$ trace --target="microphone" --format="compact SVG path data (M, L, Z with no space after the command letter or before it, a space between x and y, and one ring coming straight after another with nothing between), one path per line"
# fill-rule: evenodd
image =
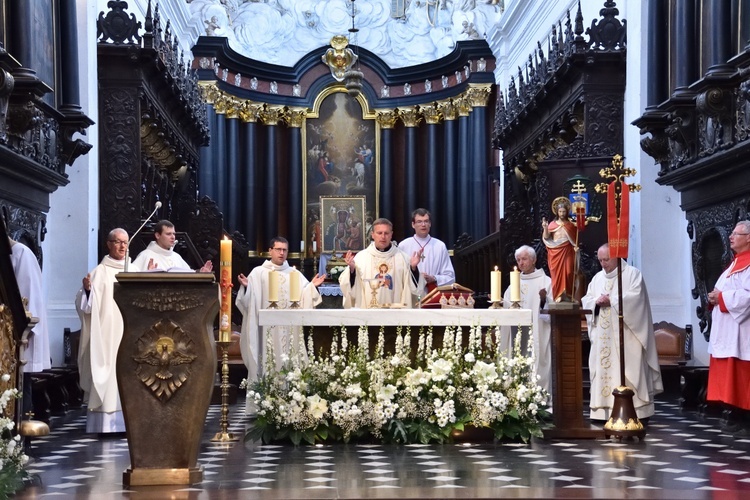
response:
M162 201L156 201L154 209L148 217L144 221L130 239L129 242L133 240L140 232L143 228L150 220L154 215L162 206ZM124 272L128 272L129 254L129 248L130 242L126 249L124 267Z

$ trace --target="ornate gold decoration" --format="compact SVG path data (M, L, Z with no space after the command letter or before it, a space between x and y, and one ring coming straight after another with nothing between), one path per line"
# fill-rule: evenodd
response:
M16 387L16 370L17 366L16 351L17 344L14 335L14 322L12 314L9 307L4 304L0 304L0 375L7 374L11 376L11 380L8 383L8 387ZM15 411L15 400L11 398L6 408L6 417L13 418Z
M300 128L304 125L306 118L307 114L307 110L304 108L290 108L286 114L285 119L288 125L293 128Z
M458 109L458 116L468 116L471 114L472 108L470 101L464 96L456 99L454 101Z
M433 103L432 106L420 108L423 115L427 124L434 125L439 124L443 117L442 110L438 107L438 103Z
M458 115L458 109L455 103L451 100L448 100L437 104L442 112L444 120L453 120L457 119Z
M390 109L386 109L384 110L378 110L377 112L376 119L381 128L386 129L394 129L398 120L398 111Z
M231 100L227 102L226 111L226 118L233 119L238 119L240 110L243 104L243 102L237 99L232 98Z
M332 76L336 81L340 82L344 81L346 72L349 71L356 62L358 57L348 46L349 41L346 36L340 35L336 35L330 41L331 46L322 57L322 61L330 68Z
M248 122L253 123L257 122L259 118L259 114L263 106L259 104L254 104L249 101L244 101L241 105L239 111L239 117L243 122L248 123Z
M162 319L151 327L152 328L137 340L138 354L132 358L138 365L135 373L160 401L167 402L190 376L190 366L197 357L192 340L177 324L167 319Z
M226 114L227 110L232 104L233 99L230 94L222 93L215 97L214 106L215 112L218 114Z
M133 306L148 310L163 312L168 311L182 311L198 307L202 305L202 299L199 294L180 291L176 291L172 288L164 287L166 288L158 288L145 292L138 298L133 301Z
M261 121L264 125L270 125L274 126L278 125L280 121L284 118L284 108L276 106L265 106L263 110L259 112L259 117Z
M399 117L406 127L417 127L421 121L422 117L420 113L420 107L416 105L412 108L406 110L398 109L398 113Z
M470 84L468 89L466 90L465 95L471 104L472 107L486 107L489 101L491 89L491 84Z

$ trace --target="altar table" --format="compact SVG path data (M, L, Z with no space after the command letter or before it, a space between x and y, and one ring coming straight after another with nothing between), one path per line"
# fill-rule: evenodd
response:
M480 326L484 327L503 326L530 326L532 322L532 311L527 309L477 309L457 308L455 309L342 309L263 309L259 311L259 325L264 326L374 326Z

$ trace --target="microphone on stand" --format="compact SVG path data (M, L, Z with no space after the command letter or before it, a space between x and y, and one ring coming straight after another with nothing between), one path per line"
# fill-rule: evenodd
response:
M162 205L162 201L156 201L154 210L152 212L137 230L130 239L128 245L126 249L124 267L124 272L128 272L129 254L129 249L130 243L139 233L143 228L150 220Z

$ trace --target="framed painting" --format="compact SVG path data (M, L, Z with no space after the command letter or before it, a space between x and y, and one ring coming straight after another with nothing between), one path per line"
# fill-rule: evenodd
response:
M309 110L303 131L304 192L306 208L305 239L315 242L321 251L334 252L330 240L324 241L324 234L330 221L327 211L319 204L322 197L349 199L363 198L367 211L360 216L363 226L368 226L377 217L378 201L379 144L376 117L363 96L350 97L343 86L334 86L324 90L316 99L313 109Z
M348 251L356 252L364 249L366 228L365 215L365 196L338 197L332 196L320 196L320 213L322 244L321 253L326 254L342 254Z

